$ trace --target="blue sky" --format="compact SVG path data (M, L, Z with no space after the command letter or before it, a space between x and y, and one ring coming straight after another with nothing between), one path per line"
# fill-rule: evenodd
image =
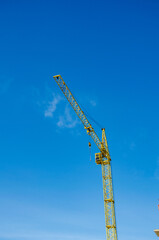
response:
M90 115L105 128L107 136L112 162L118 238L124 240L143 240L156 239L152 229L159 228L159 214L157 207L159 196L159 129L158 125L159 119L158 105L159 101L159 72L158 68L159 52L159 2L154 0L139 1L101 1L82 1L63 0L57 1L28 1L0 1L0 107L1 111L0 128L0 240L90 240L105 239L105 229L101 171L100 166L96 166L94 159L94 153L98 151L96 147L92 142L92 161L90 162L88 143L89 139L82 125L68 104L52 77L57 74L61 74L80 104L86 108ZM100 128L90 120L96 131L101 136Z

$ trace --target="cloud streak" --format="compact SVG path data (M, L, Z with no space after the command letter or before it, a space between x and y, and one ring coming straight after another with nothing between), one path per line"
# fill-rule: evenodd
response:
M80 122L77 117L72 117L72 115L70 111L73 111L67 103L63 109L63 106L59 104L63 99L60 95L55 95L53 92L52 95L52 100L48 101L44 101L45 108L44 110L44 114L45 118L53 118L55 117L56 124L58 128L67 128L71 129L76 127L77 124L80 124ZM61 111L63 111L62 115L61 112ZM56 115L55 113L56 110Z
M70 108L69 110L68 106L65 107L64 115L59 117L59 121L57 122L57 126L61 128L72 128L76 127L77 124L79 124L79 122L77 118L75 119L73 119L70 113Z
M90 104L94 107L96 107L97 106L97 102L94 100L90 100Z
M53 100L49 102L47 108L44 112L44 116L47 117L51 117L52 118L53 117L53 113L56 111L57 105L61 100L62 99L59 95L57 96L54 95L53 98Z

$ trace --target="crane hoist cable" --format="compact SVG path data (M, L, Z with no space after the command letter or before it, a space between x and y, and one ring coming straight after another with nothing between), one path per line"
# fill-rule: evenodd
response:
M86 116L81 108L77 102L66 84L62 78L61 75L55 75L53 77L68 101L72 107L83 124L85 129L86 129L87 134L91 137L97 146L100 152L99 153L95 153L95 161L97 165L101 165L102 171L103 188L104 202L105 219L106 227L106 239L109 240L117 240L116 220L115 213L114 201L113 192L112 175L111 164L111 160L108 147L105 131L105 128L102 128L102 139L101 141L94 129L88 120Z
M90 160L91 162L91 147L92 143L91 145L91 139L90 139L89 140L88 144L89 148ZM92 137L89 136L89 138L90 138Z

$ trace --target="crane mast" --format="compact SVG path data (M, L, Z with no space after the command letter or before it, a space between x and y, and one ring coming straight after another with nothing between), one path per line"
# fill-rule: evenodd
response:
M102 130L102 141L101 141L91 125L88 120L84 113L75 99L64 81L61 76L62 75L57 75L52 77L54 78L54 79L60 88L70 104L83 124L85 129L86 129L88 135L90 135L100 151L100 152L95 154L95 160L98 165L101 165L102 171L103 188L104 202L105 217L106 229L106 239L109 240L117 240L116 220L115 215L114 201L113 192L112 176L111 169L111 161L106 136L104 127Z

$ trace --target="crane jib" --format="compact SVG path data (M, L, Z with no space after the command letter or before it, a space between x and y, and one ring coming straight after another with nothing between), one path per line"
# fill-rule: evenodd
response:
M65 96L76 113L78 117L79 117L88 133L92 138L95 143L99 149L100 151L102 148L102 144L99 138L95 132L93 128L86 117L84 113L81 109L79 105L73 96L66 84L62 78L61 75L57 75L53 77L59 86Z

